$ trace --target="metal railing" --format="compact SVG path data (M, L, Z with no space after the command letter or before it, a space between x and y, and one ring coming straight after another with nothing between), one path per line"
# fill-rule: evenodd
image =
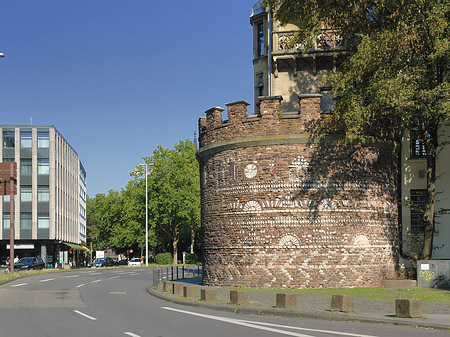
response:
M160 282L171 280L176 280L188 278L192 278L197 277L202 275L202 267L199 265L184 265L182 266L174 266L158 268L153 269L153 286L157 287Z

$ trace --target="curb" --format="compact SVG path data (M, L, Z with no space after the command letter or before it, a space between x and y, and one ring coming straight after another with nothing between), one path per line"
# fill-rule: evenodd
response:
M273 316L300 318L315 319L359 323L385 324L414 327L444 330L450 330L450 325L444 325L414 321L414 322L401 319L389 319L371 318L359 316L349 316L345 314L335 313L323 313L294 311L283 309L263 309L243 307L231 305L219 304L212 304L199 301L186 300L182 300L175 298L168 297L154 290L152 286L146 288L147 293L159 299L180 305L202 308L206 308L219 311L230 312L234 312L238 314Z

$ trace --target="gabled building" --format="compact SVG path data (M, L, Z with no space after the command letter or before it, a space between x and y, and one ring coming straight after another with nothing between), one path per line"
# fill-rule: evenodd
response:
M2 145L0 149L0 161L5 162L17 162L17 194L15 198L15 252L19 257L28 256L41 256L48 265L67 264L72 260L74 265L79 253L87 250L84 246L86 239L86 172L77 153L53 125L0 125L0 133L2 137ZM0 253L2 260L9 254L10 222L10 203L9 196L3 196L0 205Z

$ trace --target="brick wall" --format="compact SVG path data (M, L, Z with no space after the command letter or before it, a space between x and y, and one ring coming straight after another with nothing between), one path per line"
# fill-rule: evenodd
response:
M371 140L350 144L339 141L335 135L325 135L321 138L313 137L320 121L320 95L304 95L300 102L301 109L298 115L283 116L280 112L281 97L266 97L261 99L261 115L250 118L246 117L248 103L241 101L227 105L228 121L222 122L222 108L212 108L206 112L207 117L199 120L200 148L198 152L201 174L204 273L203 280L205 285L260 287L292 287L301 288L378 286L383 278L392 277L395 271L398 242L396 167L395 153L392 146Z

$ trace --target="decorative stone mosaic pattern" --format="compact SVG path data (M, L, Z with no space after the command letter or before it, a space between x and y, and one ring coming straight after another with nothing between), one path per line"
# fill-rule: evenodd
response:
M228 123L223 123L213 115L221 110L208 110L206 120L200 119L200 149L198 155L201 171L202 201L202 219L204 259L203 276L205 285L260 287L362 287L379 285L382 279L394 275L398 243L398 227L396 197L395 154L389 146L374 144L343 145L337 142L312 142L305 124L316 126L320 124L320 99L313 97L301 106L310 108L301 111L299 116L285 120L278 114L280 98L269 98L261 101L262 116L251 123L246 118L246 105L240 102L228 106ZM292 140L289 134L305 136ZM267 130L266 136L253 136L262 134L261 130Z

